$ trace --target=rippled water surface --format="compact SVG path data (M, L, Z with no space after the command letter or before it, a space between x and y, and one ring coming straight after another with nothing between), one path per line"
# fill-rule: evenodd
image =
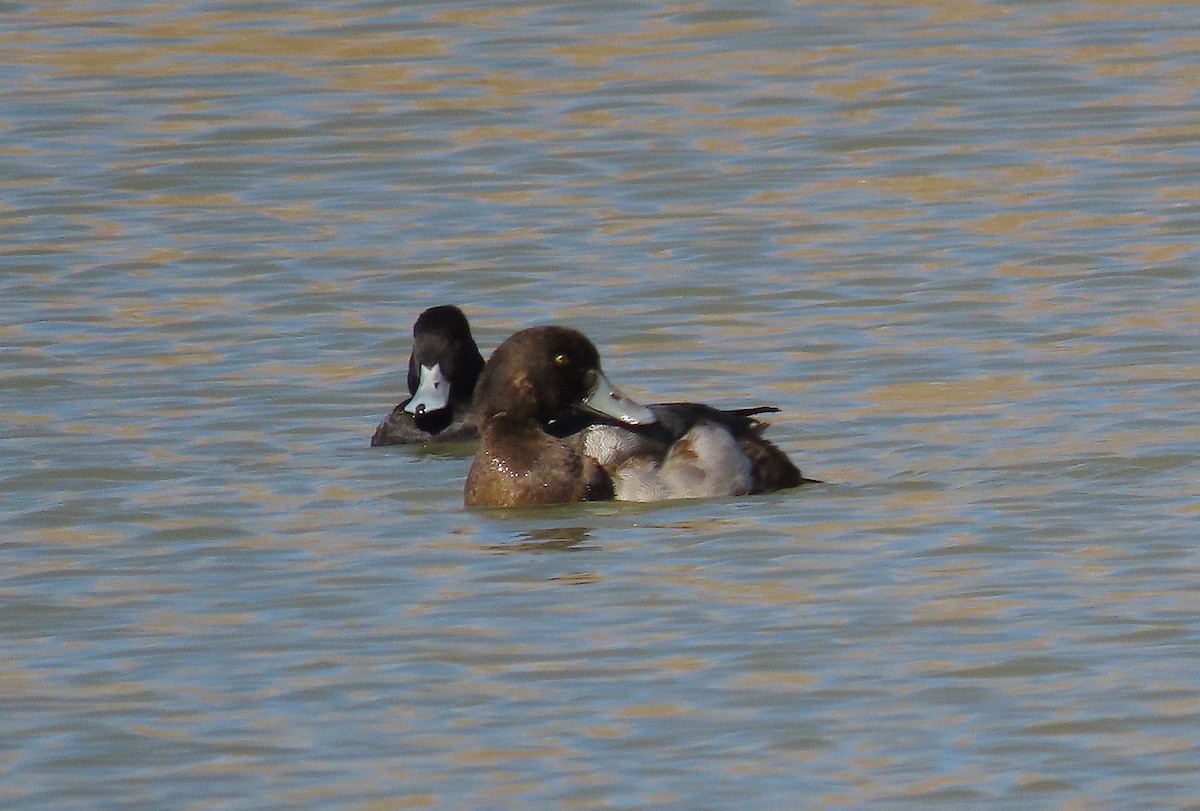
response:
M876 808L1150 809L1200 806L1200 495L1200 18L1193 4L1089 2L821 3L99 2L5 3L0 38L0 492L0 806L25 809ZM470 449L367 448L374 425L401 397L412 320L424 307L450 301L466 309L485 352L522 325L565 322L592 336L614 381L640 399L779 405L769 435L823 486L753 498L500 512L462 508Z

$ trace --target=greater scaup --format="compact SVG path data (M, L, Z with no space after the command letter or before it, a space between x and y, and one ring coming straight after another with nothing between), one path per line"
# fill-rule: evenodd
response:
M568 441L547 432L547 426L585 410L597 411L626 426L654 421L653 413L623 395L604 376L596 347L580 332L566 327L546 326L521 330L502 342L490 358L477 385L475 404L481 440L467 477L464 498L466 505L503 507L544 505L614 498L611 477L599 463Z
M783 451L761 436L765 426L754 417L779 409L768 407L723 410L695 403L669 403L642 407L620 393L603 375L597 350L583 334L565 327L540 327L520 331L501 344L488 362L475 394L482 442L468 474L465 501L471 506L517 506L607 499L649 501L765 493L817 481L805 478Z
M466 439L477 435L475 414L470 408L476 383L485 363L472 336L467 318L459 308L450 304L427 308L417 319L413 327L413 345L409 361L407 381L410 397L402 402L380 423L371 439L371 446L419 443Z

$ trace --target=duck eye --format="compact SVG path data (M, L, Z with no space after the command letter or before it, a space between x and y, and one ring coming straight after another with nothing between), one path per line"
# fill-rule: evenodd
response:
M568 359L566 355L560 353L554 357L554 363L559 366L564 366L568 363Z

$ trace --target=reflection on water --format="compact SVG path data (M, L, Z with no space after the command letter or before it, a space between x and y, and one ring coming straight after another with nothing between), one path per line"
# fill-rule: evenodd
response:
M600 549L588 543L591 535L590 528L579 526L564 526L562 527L537 527L517 533L516 542L496 545L489 548L498 552L573 552Z
M611 6L332 3L13 4L0 34L0 312L4 515L0 584L2 800L15 807L793 807L808 806L1159 808L1195 802L1200 696L1188 676L1197 634L1196 480L1200 463L1197 161L1200 23L1185 4L648 4ZM518 327L560 320L588 332L625 390L637 399L779 405L767 435L826 485L758 498L501 512L462 509L470 449L367 448L372 427L401 398L412 318L428 305L463 305L485 353Z

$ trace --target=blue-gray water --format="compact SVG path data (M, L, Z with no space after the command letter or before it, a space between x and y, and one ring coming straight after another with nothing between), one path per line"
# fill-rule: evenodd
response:
M4 3L0 49L0 806L24 809L827 808L1200 809L1200 242L1200 18L1193 3L735 3L179 2ZM375 423L401 398L412 320L427 305L450 302L467 310L485 353L518 327L560 321L591 335L614 382L641 399L779 405L769 435L824 485L772 496L640 506L604 504L505 514L461 507L469 452L366 447Z

